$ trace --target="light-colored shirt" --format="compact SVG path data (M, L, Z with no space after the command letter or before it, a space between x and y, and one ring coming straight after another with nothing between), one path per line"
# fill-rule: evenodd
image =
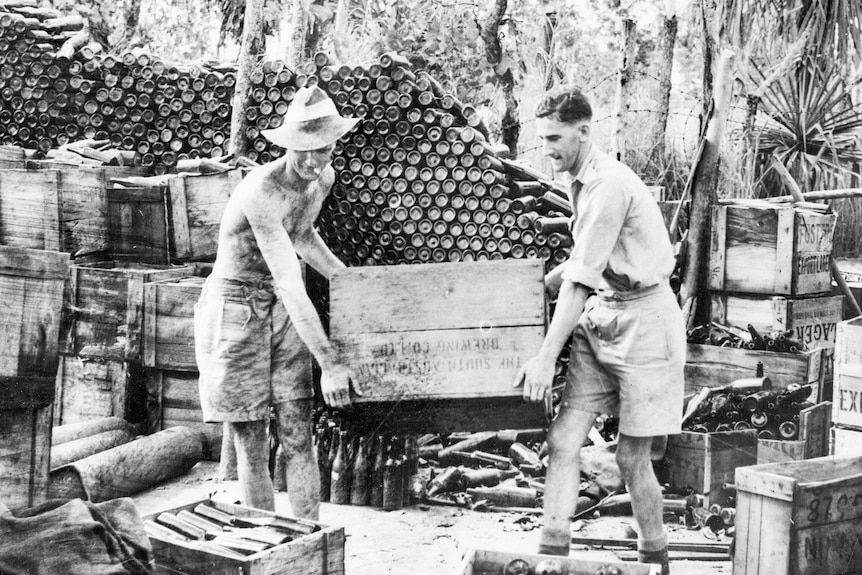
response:
M675 264L672 246L659 207L647 187L631 169L592 146L585 162L577 176L573 177L567 172L563 174L563 183L567 185L574 213L572 231L574 243L569 260L565 264L562 279L581 284L591 289L624 292L650 287L668 281Z

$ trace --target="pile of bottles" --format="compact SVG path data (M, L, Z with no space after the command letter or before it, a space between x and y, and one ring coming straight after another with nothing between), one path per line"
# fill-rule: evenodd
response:
M751 378L740 380L722 388L711 389L705 388L691 400L684 416L683 429L694 432L717 432L750 429L759 430L758 437L764 439L774 439L793 440L797 438L800 411L814 405L808 400L812 392L812 386L795 384L779 391L773 390L768 378Z
M733 326L726 326L713 322L708 325L700 325L689 330L687 336L689 343L754 350L790 353L798 353L806 351L805 345L801 342L792 338L793 330L783 331L771 331L767 333L760 333L752 324L748 324L746 329Z
M341 504L372 506L386 510L395 510L420 501L424 482L418 475L419 460L416 435L367 435L355 433L349 425L324 411L320 411L316 420L314 437L320 474L320 501Z

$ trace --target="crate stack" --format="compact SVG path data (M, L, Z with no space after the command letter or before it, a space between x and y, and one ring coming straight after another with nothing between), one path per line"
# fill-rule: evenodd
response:
M857 317L837 324L835 371L832 418L834 425L832 429L832 453L841 457L862 457L862 318Z

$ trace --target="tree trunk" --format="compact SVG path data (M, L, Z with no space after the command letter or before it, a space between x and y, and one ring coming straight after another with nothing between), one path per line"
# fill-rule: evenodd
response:
M703 89L703 94L700 133L703 134L705 124L711 116L710 107L713 103L713 64L715 56L717 38L716 29L716 0L701 0L701 4L703 27L703 79L702 83Z
M133 35L138 26L141 8L141 4L142 0L130 0L125 11L125 20L126 34L129 38Z
M308 0L290 0L289 7L285 12L287 18L282 25L287 26L290 31L289 39L286 46L285 61L288 67L295 69L305 60L305 48L307 24L309 20L309 15Z
M629 18L624 18L622 22L623 30L623 47L620 68L618 72L618 81L614 111L613 146L613 153L618 161L626 161L626 136L629 132L629 111L631 107L635 61L637 53L637 29L635 21Z
M263 19L263 10L264 0L246 0L241 47L239 57L232 113L230 147L230 151L239 156L246 156L249 151L249 143L246 133L248 125L246 113L250 100L251 75L254 69L258 65L260 57L264 50Z
M503 48L499 38L499 27L507 9L507 0L494 0L494 6L482 30L482 36L485 46L487 60L494 70L501 83L505 101L505 108L501 127L503 143L508 147L513 158L517 156L518 144L520 129L517 99L514 94L514 75L511 68L511 60L504 57Z
M715 100L705 133L704 150L695 169L692 188L692 201L684 273L680 294L680 300L689 327L707 320L708 309L704 306L698 307L697 301L704 284L710 237L710 218L712 206L717 203L717 189L719 170L720 149L726 123L730 110L735 55L728 51L722 54L716 69L715 88Z
M554 35L557 23L557 13L552 11L546 13L543 21L541 37L541 49L540 56L543 60L544 90L550 90L554 83L554 78L556 74L556 67L553 59Z
M650 140L652 147L651 158L653 166L662 166L665 154L667 125L669 113L670 99L672 84L673 56L678 27L677 19L674 8L670 5L663 22L663 28L658 49L658 64L656 70L657 84L655 94L656 113L654 117Z

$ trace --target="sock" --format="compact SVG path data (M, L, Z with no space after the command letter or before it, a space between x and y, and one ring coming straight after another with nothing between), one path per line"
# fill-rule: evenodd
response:
M570 532L563 532L549 531L543 529L541 533L538 550L538 554L543 554L561 556L568 556L570 548Z
M658 537L651 539L646 539L640 534L638 538L638 550L649 552L654 551L660 551L667 548L669 539L667 531L663 530L662 534Z

